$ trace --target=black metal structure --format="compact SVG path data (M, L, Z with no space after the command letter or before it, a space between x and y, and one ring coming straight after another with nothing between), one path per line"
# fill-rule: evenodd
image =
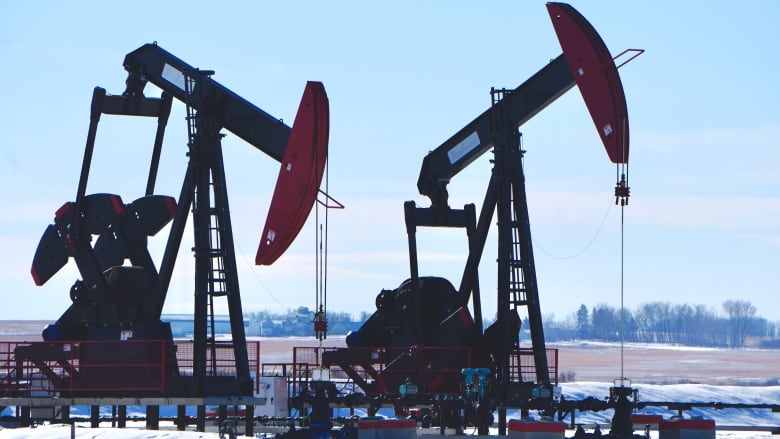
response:
M499 427L505 429L505 407L551 410L554 381L550 375L541 317L523 172L519 127L575 85L575 81L562 54L514 90L491 90L491 104L488 109L425 157L418 182L420 193L431 198L431 207L418 207L411 201L404 203L411 277L395 290L383 290L377 297L377 310L359 330L347 337L347 350L323 353L323 366L337 365L356 378L363 369L378 377L362 389L368 394L398 395L400 385L414 385L418 396L402 395L402 401L417 400L423 404L429 394L461 395L463 391L463 373L472 373L475 368L489 371L489 395L470 408L483 433L492 420L491 412L499 407ZM418 227L465 228L468 239L468 255L460 285L456 291L445 279L419 276L416 235ZM455 210L448 205L447 184L456 174L493 147L493 168L479 216L473 204ZM495 213L497 218L498 234L498 262L497 321L483 330L478 268ZM535 377L523 379L520 357L529 354L519 349L520 320L518 310L525 306L529 319ZM377 375L371 370L365 349L373 346L386 346L387 366ZM430 354L416 347L449 348L463 347L466 351L445 350ZM424 371L437 369L458 371L452 374L432 374Z
M549 2L547 6L564 52L515 89L491 89L491 106L425 157L417 183L419 192L431 199L430 207L416 207L413 201L404 204L411 277L395 290L383 290L377 298L377 310L356 334L347 336L347 352L329 352L323 355L323 365L338 365L353 377L364 371L375 379L361 388L368 394L398 395L400 384L413 385L419 395L447 395L462 398L464 383L479 370L489 370L487 381L490 387L476 409L480 432L486 433L489 417L483 415L499 408L499 434L506 434L506 408L539 409L550 415L554 412L554 388L547 357L531 235L523 167L523 154L519 127L577 84L611 161L627 167L628 155L628 122L622 85L609 52L592 26L570 5ZM468 238L468 256L457 293L449 294L449 282L419 275L416 234L418 226L466 228ZM447 186L452 178L492 147L493 167L479 216L475 218L474 205L455 210L449 206ZM478 268L495 213L497 226L497 321L483 331ZM519 359L519 311L523 307L527 312L531 337L534 377L524 376ZM387 367L376 373L360 349L386 345ZM470 349L467 357L442 360L436 354L427 356L420 347L460 347ZM617 198L628 197L627 185L618 183ZM448 364L438 376L425 373L444 363ZM445 374L461 368L465 378ZM469 300L472 304L474 320L468 312ZM401 397L407 400L415 398L401 393Z
M420 193L430 198L432 206L425 208L414 208L414 215L406 214L408 231L411 227L408 221L431 217L437 220L424 225L456 227L463 223L459 218L465 211L451 209L447 203L448 195L446 186L453 177L493 146L494 166L476 227L471 236L467 261L459 291L465 306L473 295L475 319L481 319L478 279L478 267L495 210L498 222L498 325L501 329L503 359L499 368L499 384L507 384L508 350L511 346L511 315L518 306L527 306L538 382L546 387L550 386L532 248L520 144L519 127L571 88L575 83L565 59L562 54L514 90L491 90L491 107L426 156L423 161L418 184ZM412 279L417 271L415 249L410 246L410 260L412 264ZM407 205L407 213L412 208Z
M491 328L490 343L496 344L494 401L499 408L499 430L505 432L505 407L530 398L536 400L535 406L540 407L551 404L553 392L549 371L533 252L522 161L521 137L518 128L576 84L562 54L514 90L491 89L491 107L426 156L418 180L418 190L431 199L431 207L414 209L414 215L409 214L411 207L406 205L407 230L413 229L408 220L432 217L437 220L423 225L452 227L461 225L460 216L474 207L467 206L463 211L451 209L447 203L448 193L446 187L451 178L492 147L494 156L492 172L475 229L469 232L469 251L459 290L464 307L471 297L476 322L482 319L478 269L495 211L497 222L497 320ZM536 382L522 382L512 378L510 358L518 340L517 314L521 306L527 310L536 378ZM409 246L413 285L417 274L415 247Z
M125 56L124 65L128 75L123 96L110 96L101 88L96 88L93 96L90 123L76 201L59 208L54 223L47 228L34 258L32 273L37 285L43 284L67 262L68 257L74 257L82 277L71 290L72 305L58 321L44 332L45 340L142 339L171 341L169 353L173 353L170 328L160 318L187 220L191 210L194 233L195 281L193 379L179 377L174 355L171 360L167 393L174 395L251 395L253 382L250 376L221 142L224 127L278 161L282 160L291 128L213 80L213 72L196 69L154 44L147 44ZM85 195L98 122L102 114L157 117L159 121L147 183L146 196L125 207L119 196L106 194ZM177 203L173 198L153 195L163 137L173 97L187 104L188 165ZM219 297L226 300L230 320L235 376L217 374L217 342L214 336L214 306ZM171 229L158 272L146 248L146 237L156 233L172 220ZM142 92L148 82L163 90L162 98L146 98ZM90 244L92 235L100 235L94 247ZM131 266L122 265L127 258Z

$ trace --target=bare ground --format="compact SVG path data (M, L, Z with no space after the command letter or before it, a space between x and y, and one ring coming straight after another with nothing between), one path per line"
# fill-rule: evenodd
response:
M713 349L677 346L653 345L626 345L622 353L624 375L636 383L659 384L697 383L719 385L755 385L776 384L780 378L780 351L774 350L744 349ZM620 376L621 350L619 345L593 344L584 343L578 344L571 343L559 346L559 371L575 371L576 381L590 381L609 382Z
M696 383L720 385L763 385L780 381L780 351L751 349L736 350L656 345L625 345L623 352L624 375L636 383L659 384ZM573 372L575 381L611 382L621 375L621 350L619 345L589 342L552 344L547 347L558 349L558 373ZM261 343L261 362L279 362L292 361L293 348L299 346L316 347L318 342L312 339L262 338ZM324 341L323 346L345 347L343 336L334 336Z
M755 349L733 350L660 345L638 345L626 344L622 353L624 375L635 383L656 384L698 383L720 385L753 385L778 384L780 380L780 351ZM585 341L547 345L558 350L558 372L571 376L577 381L610 382L621 375L621 345ZM312 337L293 338L260 338L261 363L279 363L292 362L294 347L320 347L320 342ZM42 321L7 321L0 321L0 341L39 341L42 328L50 322ZM344 336L331 336L322 342L322 347L345 347Z

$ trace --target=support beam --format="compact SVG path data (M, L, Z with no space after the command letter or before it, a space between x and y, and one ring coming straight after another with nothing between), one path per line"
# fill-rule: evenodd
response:
M188 419L186 413L186 406L180 405L177 408L177 412L176 425L178 431L184 431L188 423Z
M160 406L156 405L150 405L146 407L146 430L159 430Z
M247 405L245 413L245 437L254 437L254 405Z
M127 416L127 406L125 405L119 405L118 408L118 428L126 428Z
M196 431L201 432L205 432L205 426L206 410L204 405L197 405L196 424Z

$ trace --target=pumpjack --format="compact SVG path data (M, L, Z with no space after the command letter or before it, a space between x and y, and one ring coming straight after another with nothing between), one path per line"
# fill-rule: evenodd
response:
M75 201L65 203L56 211L54 222L46 228L34 257L31 273L36 285L42 285L73 257L81 275L70 290L71 305L56 322L43 330L44 343L18 347L16 362L30 361L37 365L60 392L83 396L100 394L101 382L122 382L123 392L133 396L151 393L172 396L252 395L253 380L250 374L221 142L225 128L280 163L280 178L258 252L257 264L271 264L296 237L316 198L327 155L328 129L328 100L322 83L308 82L292 128L212 79L213 71L196 69L155 44L145 44L125 57L126 89L121 95L109 95L104 88L94 88L87 141ZM102 114L158 118L158 123L144 197L126 204L118 194L85 194L98 125ZM187 220L191 215L194 234L195 280L194 303L194 339L191 365L179 365L169 324L160 319ZM178 198L154 194L164 134L174 98L186 104L188 165ZM214 306L216 300L227 300L232 341L226 344L214 338ZM147 240L168 225L170 230L159 270L147 248ZM145 97L143 91L148 82L163 90L160 98ZM164 373L145 369L143 364L165 364ZM292 197L297 201L290 209L284 201ZM217 351L222 351L232 364L227 364Z
M449 411L465 413L484 435L493 421L492 412L499 410L499 434L506 434L506 408L537 409L549 415L554 412L557 392L545 342L527 203L519 127L577 84L611 161L624 171L616 186L616 196L625 203L629 194L625 179L628 161L629 128L625 96L615 62L597 32L578 11L564 3L547 3L547 9L564 52L515 89L491 89L491 106L424 157L417 185L419 192L430 199L430 207L418 207L411 201L404 203L411 276L397 288L381 291L376 299L376 310L358 331L346 337L347 348L323 353L323 366L338 366L359 384L366 396L399 407L426 404L450 405ZM420 275L417 258L416 230L420 227L464 228L468 239L468 256L458 288L444 278ZM447 185L459 172L492 148L493 168L478 218L473 203L458 209L449 207ZM478 269L495 211L497 218L497 321L483 330ZM532 349L519 348L520 308L527 310ZM534 373L525 373L529 363Z

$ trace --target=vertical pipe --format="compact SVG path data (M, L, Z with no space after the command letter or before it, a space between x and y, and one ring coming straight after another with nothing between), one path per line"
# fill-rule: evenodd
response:
M186 406L182 405L177 406L177 412L176 425L178 431L182 431L186 430L187 423Z
M148 196L153 195L155 186L163 140L165 130L172 106L172 95L167 92L163 92L158 117L158 123L152 157L150 163L150 169L145 194Z
M197 405L196 422L196 431L201 432L205 432L205 413L206 413L204 405Z
M77 239L81 239L80 234L81 223L79 216L82 209L83 200L85 196L86 188L93 154L97 128L102 112L103 100L106 94L106 90L99 87L95 87L91 103L90 121L81 170L75 203L74 225L74 234Z
M245 436L250 437L254 437L254 405L246 405L245 420Z
M92 405L90 408L90 424L91 428L97 428L99 427L100 417L100 406L98 405Z
M414 304L415 340L417 344L422 345L424 341L422 330L422 318L421 301L419 287L419 278L416 239L416 223L415 213L416 209L414 201L408 201L404 203L405 220L408 238L409 254L411 281L411 287L413 294Z
M71 423L70 414L70 406L62 406L61 409L61 414L60 419L63 424L67 424Z
M159 412L160 406L158 405L146 405L146 430L159 430L159 420L160 410Z
M478 262L477 254L481 254L481 248L484 242L480 244L477 239L476 222L476 213L474 204L468 204L464 206L464 215L469 247L469 252L466 270L471 270L471 275L472 283L469 289L472 293L473 311L476 329L480 335L483 331L483 321L481 306L481 296L479 287ZM465 297L464 306L468 307L468 297Z
M117 424L118 428L126 428L127 414L127 406L125 405L121 405L119 406L118 407L118 420Z
M29 427L31 424L31 407L29 406L21 406L20 410L21 412L21 427Z

